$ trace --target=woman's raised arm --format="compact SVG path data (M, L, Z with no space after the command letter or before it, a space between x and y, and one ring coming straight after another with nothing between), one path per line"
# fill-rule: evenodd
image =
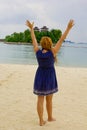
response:
M26 24L30 29L31 33L32 42L34 49L35 52L37 52L39 48L38 45L37 41L35 36L33 26L34 28L34 22L32 23L28 20L27 19Z
M65 31L61 37L56 44L53 49L53 53L56 54L59 50L64 40L73 26L74 24L74 20L70 20Z

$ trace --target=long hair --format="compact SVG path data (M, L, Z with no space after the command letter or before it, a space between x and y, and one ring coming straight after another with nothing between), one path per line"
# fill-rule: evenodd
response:
M52 46L53 46L51 38L46 36L43 36L41 39L40 44L43 49L50 50L51 51L52 50ZM56 56L54 57L56 64L57 62L57 57Z
M40 43L43 49L50 50L52 49L52 41L50 37L44 36L43 38L42 36Z

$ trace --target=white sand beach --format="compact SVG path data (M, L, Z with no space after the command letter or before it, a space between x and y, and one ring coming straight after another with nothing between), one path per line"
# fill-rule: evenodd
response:
M87 130L87 68L71 68L59 67L55 67L59 86L59 92L55 94L54 93L53 104L53 114L57 121L53 122L48 122L43 126L39 126L38 121L38 117L36 109L36 106L37 96L33 94L33 85L34 77L36 70L37 66L35 65L24 65L0 64L0 130ZM44 106L44 117L46 121L47 119L47 115L45 105Z

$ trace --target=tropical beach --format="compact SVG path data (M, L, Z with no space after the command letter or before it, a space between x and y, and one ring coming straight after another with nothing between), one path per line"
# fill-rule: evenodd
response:
M86 27L87 19L87 0L70 0L62 1L55 0L51 1L35 0L14 0L16 1L8 0L0 0L0 11L1 15L0 22L0 130L87 130L87 31ZM42 114L39 119L38 117L41 113L40 105L43 107L43 101L38 96L38 103L37 100L37 96L33 94L33 87L35 91L34 79L36 71L38 66L38 62L37 62L39 55L37 57L35 54L39 48L41 49L40 41L43 36L47 36L52 39L53 47L56 45L53 52L53 56L48 52L50 61L54 61L54 56L57 62L55 63L49 62L55 67L58 84L59 91L54 94L52 103L52 95L50 95L50 102L47 101L48 99L44 100L44 114L42 108ZM37 82L41 81L41 77L44 76L45 78L44 83L47 83L47 89L51 83L50 88L58 86L51 82L55 78L55 73L50 74L53 78L47 79L48 72L46 72L46 76L43 75L38 78ZM53 117L49 115L47 121L47 117L48 111L51 111L51 106L53 109ZM42 47L42 53L50 49ZM71 26L66 26L70 19ZM74 25L70 33L67 35L70 29ZM35 32L36 40L34 36L32 32ZM38 85L42 91L42 86ZM44 120L41 116L44 115ZM48 110L46 112L46 105ZM52 122L48 121L50 118ZM61 45L60 51L58 50ZM38 42L38 48L36 47ZM53 121L54 118L57 121ZM46 43L51 43L50 41ZM74 10L71 9L74 7ZM53 103L53 106L50 105Z
M56 119L56 121L52 122L47 122L43 127L39 126L38 122L38 118L36 108L37 96L33 94L33 85L34 77L37 67L37 65L27 65L7 64L0 64L0 130L41 130L39 129L45 130L49 130L47 129L54 130L82 130L86 130L87 128L87 68L73 67L63 67L55 66L59 87L59 92L55 94L54 93L53 104L53 114ZM44 117L46 121L47 119L47 114L45 110L44 112ZM44 105L44 109L46 109L45 107Z

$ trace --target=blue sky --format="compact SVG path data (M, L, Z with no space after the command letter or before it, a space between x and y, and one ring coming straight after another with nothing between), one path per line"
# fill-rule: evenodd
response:
M65 29L69 20L72 19L75 21L75 24L71 31L67 37L67 40L70 40L76 42L85 42L87 43L87 4L87 0L13 0L0 0L0 38L4 38L7 35L9 35L13 33L14 32L22 32L27 29L26 24L25 26L25 22L28 18L30 21L34 21L36 27L37 26L40 28L45 25L50 29L54 28L57 29L57 28L62 30L63 33Z

